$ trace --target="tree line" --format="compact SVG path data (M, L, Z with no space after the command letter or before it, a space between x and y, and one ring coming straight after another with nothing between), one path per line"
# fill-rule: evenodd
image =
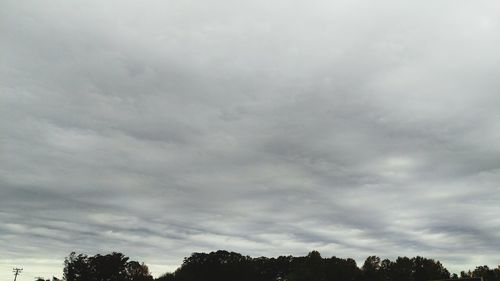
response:
M386 259L382 260L376 256L369 256L359 268L354 259L333 257L323 258L318 251L312 251L306 256L297 257L291 256L282 256L275 258L260 257L254 258L233 252L220 250L215 252L205 253L194 253L189 257L185 258L181 266L172 273L166 273L154 280L147 266L143 263L132 261L123 254L114 252L110 254L90 256L83 254L72 253L64 260L64 281L71 281L338 281L421 281L481 277L486 281L500 281L500 266L491 270L488 266L479 266L471 271L462 271L460 275L452 274L438 261L418 256L413 258L399 257L393 261Z

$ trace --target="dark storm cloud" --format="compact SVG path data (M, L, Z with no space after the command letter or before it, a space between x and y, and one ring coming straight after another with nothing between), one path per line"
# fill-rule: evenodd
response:
M12 265L24 265L27 277L59 274L63 257L72 251L91 253L119 250L150 265L155 275L176 267L190 252L226 249L253 255L305 254L315 248L325 256L353 257L360 261L373 253L387 258L421 255L439 259L453 271L481 264L497 265L499 258L498 182L500 162L498 93L499 5L487 2L444 1L429 3L387 1L375 4L363 1L302 3L222 1L197 3L190 1L158 1L142 4L125 1L57 3L49 5L33 2L1 1L0 130L0 213L1 271L9 273Z

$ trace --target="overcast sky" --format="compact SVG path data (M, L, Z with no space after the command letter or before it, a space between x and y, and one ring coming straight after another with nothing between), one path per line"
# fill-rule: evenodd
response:
M369 254L387 258L419 255L440 260L453 272L485 264L495 267L500 263L500 4L496 1L203 1L0 1L0 279L11 280L13 267L25 268L19 280L30 280L35 276L61 276L63 259L72 251L93 254L118 251L149 265L155 276L174 269L193 252L225 249L253 256L304 255L316 248L323 256L352 257L361 263Z

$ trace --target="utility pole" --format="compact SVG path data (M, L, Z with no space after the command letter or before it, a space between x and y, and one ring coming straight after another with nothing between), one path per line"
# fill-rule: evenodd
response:
M15 276L14 281L16 281L17 277L22 271L24 269L20 268L13 268L13 272Z

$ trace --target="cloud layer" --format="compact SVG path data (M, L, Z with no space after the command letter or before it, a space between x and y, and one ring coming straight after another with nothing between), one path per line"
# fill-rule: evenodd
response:
M499 4L486 1L475 2L455 1L423 2L315 1L304 3L284 1L151 1L147 3L129 1L25 2L0 0L0 54L0 222L0 277L9 279L11 266L25 267L24 277L60 275L63 259L71 251L93 254L116 250L149 264L155 276L177 267L190 252L226 249L254 256L302 255L315 248L325 256L353 257L360 261L370 254L389 258L420 255L441 260L452 272L481 264L500 264L500 189L500 135Z

